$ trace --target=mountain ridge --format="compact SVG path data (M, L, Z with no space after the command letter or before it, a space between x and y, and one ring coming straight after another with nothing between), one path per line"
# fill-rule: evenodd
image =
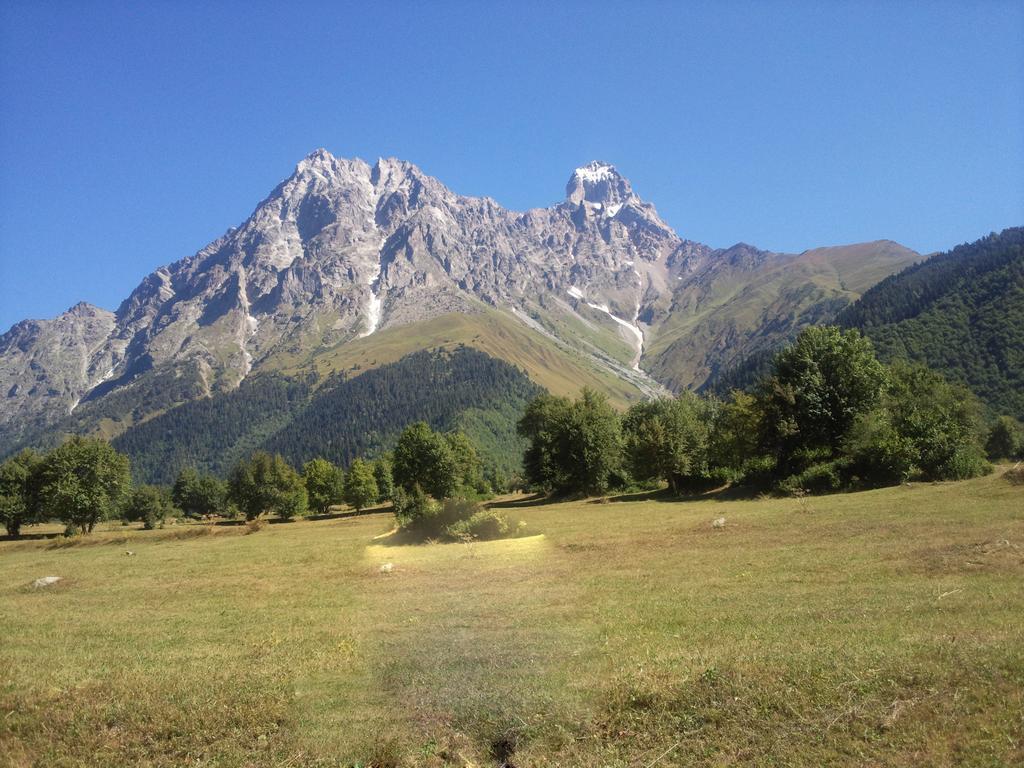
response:
M391 328L411 326L450 314L497 310L564 349L588 358L583 365L627 380L639 397L701 384L722 360L763 345L777 334L835 311L859 293L844 285L837 253L816 258L773 253L741 244L720 250L680 237L610 163L594 161L572 171L562 202L520 212L506 209L490 198L461 196L408 161L380 157L373 165L318 149L304 157L243 222L195 253L153 271L110 313L99 308L71 310L49 321L22 321L1 337L0 426L8 443L53 425L80 407L147 380L190 378L182 392L230 392L255 371L274 368L281 357L300 357L312 365L317 355ZM883 277L920 257L908 248L856 245L864 252L850 258ZM730 322L722 323L720 288L741 278L763 289L736 297ZM670 343L695 329L700 345ZM799 291L782 273L799 264Z

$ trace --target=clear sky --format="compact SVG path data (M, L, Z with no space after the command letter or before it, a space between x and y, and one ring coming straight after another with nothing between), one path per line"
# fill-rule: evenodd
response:
M799 251L813 246L889 238L928 253L1024 222L1024 2L1011 2L625 2L444 2L322 3L192 1L127 3L1 0L0 5L0 332L22 317L52 317L81 299L112 309L154 268L193 253L243 219L303 156L318 146L344 157L398 156L416 163L460 194L488 194L513 210L556 203L573 168L595 158L612 162L683 236L719 247L743 241L774 250Z

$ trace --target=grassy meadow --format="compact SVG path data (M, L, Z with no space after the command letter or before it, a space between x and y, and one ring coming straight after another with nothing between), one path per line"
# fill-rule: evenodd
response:
M244 526L179 525L149 532L109 524L88 539L0 542L0 766L496 766L930 766L999 766L1024 764L1024 487L1009 484L1000 473L977 480L800 499L704 499L679 502L644 496L545 504L514 496L497 504L528 524L523 538L488 543L396 545L383 536L393 525L389 513L269 525L251 535ZM36 590L29 583L46 574L64 577L57 586Z

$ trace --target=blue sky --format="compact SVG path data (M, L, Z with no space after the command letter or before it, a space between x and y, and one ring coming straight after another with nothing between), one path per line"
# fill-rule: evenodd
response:
M0 4L0 331L23 317L51 317L81 299L112 309L153 268L191 254L244 218L305 154L319 146L345 157L397 156L414 162L461 194L487 194L514 210L557 203L573 168L592 159L610 160L683 236L719 247L742 241L781 251L889 237L926 253L1024 222L1024 7L1021 2L765 2L669 3L393 2L389 3L61 2L6 0Z

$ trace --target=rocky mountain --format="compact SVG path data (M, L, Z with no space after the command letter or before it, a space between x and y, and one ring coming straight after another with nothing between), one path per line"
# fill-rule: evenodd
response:
M21 322L0 338L0 431L6 448L48 429L72 431L101 429L110 436L186 401L236 389L245 378L265 372L324 375L354 366L373 367L420 348L464 343L517 364L542 386L566 392L587 382L605 388L619 401L701 384L719 368L810 323L828 319L877 281L919 259L918 254L888 241L784 255L741 245L719 250L681 238L610 164L595 161L573 171L562 203L523 212L508 211L491 199L460 196L410 163L382 158L374 164L337 158L321 148L306 157L245 221L197 253L149 274L114 313L80 304L54 320Z

